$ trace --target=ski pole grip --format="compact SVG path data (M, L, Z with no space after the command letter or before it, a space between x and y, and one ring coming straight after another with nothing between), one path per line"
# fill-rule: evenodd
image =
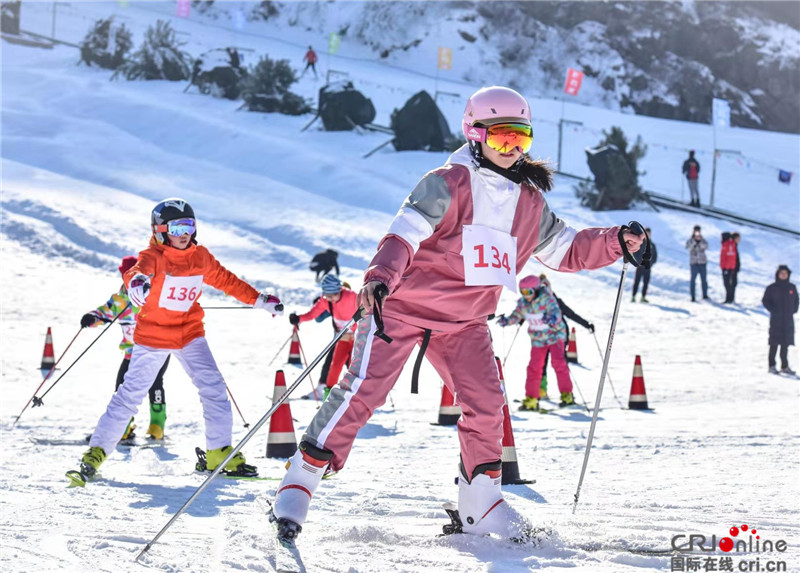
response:
M623 225L618 234L618 238L623 252L623 256L626 261L637 267L650 268L651 254L651 250L649 238L646 233L644 227L637 221L630 221L628 225ZM641 262L637 262L633 254L629 252L623 236L627 232L637 235L644 235L644 251Z
M392 342L392 338L384 333L384 325L382 315L382 311L383 299L389 295L388 287L385 284L381 283L376 286L373 292L375 300L375 303L373 311L374 317L377 327L375 334L376 336L387 343L387 344Z

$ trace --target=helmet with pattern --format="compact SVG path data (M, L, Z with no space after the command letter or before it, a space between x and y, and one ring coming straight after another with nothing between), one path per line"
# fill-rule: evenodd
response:
M195 219L195 215L193 210L189 203L182 199L178 198L167 198L158 203L152 211L151 216L151 223L153 235L158 243L162 245L166 243L166 224L172 221L180 219ZM191 236L192 242L196 242L196 230Z

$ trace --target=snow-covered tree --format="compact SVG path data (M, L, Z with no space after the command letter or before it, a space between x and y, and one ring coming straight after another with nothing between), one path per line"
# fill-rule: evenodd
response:
M130 31L122 24L115 24L113 17L97 20L92 28L87 34L81 44L81 61L90 66L94 64L106 69L116 69L124 62L126 56L133 44Z
M182 81L190 78L193 59L189 54L181 49L185 42L178 42L175 32L167 21L158 20L155 27L151 26L146 33L145 40L141 46L128 61L119 67L113 77L120 73L128 80L154 80L165 79L171 81Z
M305 99L289 90L290 86L297 81L294 71L287 60L272 60L267 56L263 56L256 65L249 70L249 74L242 82L242 97L247 104L250 111L277 112L292 115L300 115L310 111L310 105Z

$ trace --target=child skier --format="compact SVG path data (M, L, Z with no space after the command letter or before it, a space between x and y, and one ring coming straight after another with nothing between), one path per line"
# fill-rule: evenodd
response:
M527 154L533 139L530 108L521 95L505 86L479 89L467 102L461 129L469 142L451 155L446 164L426 174L402 205L366 271L358 303L371 313L378 285L385 285L389 292L382 311L385 333L393 339L390 345L376 336L376 318L369 315L359 322L350 368L311 421L278 489L271 518L277 521L279 538L291 541L302 529L314 493L327 469L340 470L345 464L358 431L384 402L416 344L423 343L430 361L457 399L463 413L457 425L461 449L458 506L464 533L479 534L494 533L506 538L524 539L531 535L530 522L504 502L501 490L502 412L504 401L487 324L488 316L494 313L503 285L516 290L516 274L533 254L549 267L563 271L598 268L611 264L622 255L622 240L635 252L643 239L620 227L573 230L554 215L544 201L543 192L551 189L551 171L544 162L532 160Z
M204 412L208 470L214 470L231 451L232 414L225 383L206 342L202 320L204 312L197 302L205 283L257 308L265 309L274 315L282 313L283 308L278 298L258 291L222 266L206 248L197 244L195 215L190 205L182 199L170 198L158 203L151 214L152 234L149 247L139 254L138 262L123 275L132 305L139 307L130 364L123 383L114 395L91 437L89 449L84 453L79 471L66 472L73 484L81 486L91 479L117 442L130 417L134 415L148 388L170 354L174 354L198 389ZM256 467L246 464L242 453L237 453L224 468L225 473L243 476L257 475Z
M292 325L297 326L302 322L311 321L327 311L331 314L337 331L350 321L357 309L357 296L350 288L346 288L337 276L328 273L321 282L322 295L307 313L299 315L295 313L290 313L289 320ZM352 326L351 332L344 334L337 343L333 351L332 359L325 384L321 382L316 389L304 398L322 400L326 399L330 390L337 382L342 369L350 357L353 347L355 325Z
M529 335L531 339L531 357L527 368L526 387L526 395L519 409L523 411L539 411L540 384L542 379L542 372L548 352L552 357L552 363L557 377L561 398L560 407L574 404L572 385L564 352L564 342L567 336L566 325L557 301L547 285L536 276L531 275L520 280L519 289L522 296L513 312L508 316L501 316L497 322L502 327L512 324L527 322Z
M119 346L120 350L124 351L124 356L117 375L115 389L115 393L122 383L129 366L133 345L133 335L136 318L140 308L129 304L127 287L123 284L117 293L112 294L108 301L103 305L83 315L80 322L82 328L92 327L104 323L111 322L116 317L122 329L123 339ZM163 439L166 416L165 396L163 386L163 376L170 361L168 356L149 390L150 406L150 424L147 431L148 438L158 440ZM134 256L126 256L122 260L118 270L124 276L125 272L135 265L138 259ZM135 435L132 417L120 440L132 439Z

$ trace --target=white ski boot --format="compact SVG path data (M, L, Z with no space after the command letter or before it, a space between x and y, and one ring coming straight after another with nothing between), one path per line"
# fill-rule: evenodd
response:
M288 470L279 486L273 506L273 512L276 518L290 521L298 525L302 525L306 519L311 499L326 471L333 453L316 447L303 440L288 463Z
M463 467L460 463L458 512L462 523L464 533L479 535L495 534L503 538L525 543L532 538L534 530L530 522L515 510L504 500L501 489L501 461L489 464L483 464L475 468L471 482L467 481Z

